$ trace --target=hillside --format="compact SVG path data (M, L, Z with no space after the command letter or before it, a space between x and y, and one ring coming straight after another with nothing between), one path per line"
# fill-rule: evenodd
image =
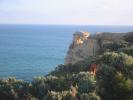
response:
M65 60L65 64L73 64L77 62L81 61L92 56L98 55L105 46L111 44L117 43L119 44L122 40L123 42L124 37L127 38L125 37L130 37L129 41L131 41L133 37L129 36L132 35L132 32L128 33L113 33L105 32L99 33L99 32L92 35L90 33L86 32L75 32L73 36L73 40L70 46Z
M133 42L132 40L133 32L120 34L120 33L114 34L116 33L98 33L92 36L86 32L79 32L74 34L74 38L72 44L70 45L65 64L60 65L53 71L46 76L36 77L31 82L27 82L22 80L18 80L14 78L9 78L0 80L0 100L133 100Z

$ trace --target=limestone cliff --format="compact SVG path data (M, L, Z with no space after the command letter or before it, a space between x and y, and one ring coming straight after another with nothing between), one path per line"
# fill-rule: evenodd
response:
M67 55L65 59L65 64L73 64L79 61L81 61L85 59L86 58L97 55L99 51L105 43L106 44L115 42L119 42L121 38L126 34L122 33L111 33L105 32L101 33L97 33L93 35L89 34L91 33L85 32L75 32L73 38L73 40L71 44L67 53Z

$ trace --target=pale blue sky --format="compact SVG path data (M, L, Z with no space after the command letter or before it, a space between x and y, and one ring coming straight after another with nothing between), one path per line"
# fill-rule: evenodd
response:
M90 25L133 25L133 0L0 0L0 24L71 24Z

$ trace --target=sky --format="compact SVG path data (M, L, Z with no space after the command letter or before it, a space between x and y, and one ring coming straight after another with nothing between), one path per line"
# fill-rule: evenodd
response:
M128 25L133 26L133 0L0 0L0 24L66 24L85 25Z

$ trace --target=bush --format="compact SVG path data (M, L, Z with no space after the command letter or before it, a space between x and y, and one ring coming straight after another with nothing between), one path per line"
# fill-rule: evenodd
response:
M123 48L118 50L118 52L123 52L131 56L133 56L133 46L128 46L130 47Z
M85 71L88 71L91 64L95 62L97 58L95 57L90 57L92 58L87 58L82 61L78 62L74 64L63 65L63 64L57 66L54 71L52 71L49 75L61 76L62 75L63 76L67 74L74 74Z
M81 64L83 63L79 63L72 65L73 64L65 65L59 65L58 68L57 66L55 70L50 73L50 74L58 76L67 74L72 73L77 73L81 71L85 71L86 69L86 67Z
M101 100L99 96L97 95L95 94L97 93L92 93L86 94L88 93L84 93L82 94L81 95L81 100Z
M80 100L77 98L77 94L76 96L71 95L74 93L71 91L65 91L59 92L53 91L49 91L45 97L44 96L43 100Z
M42 99L45 100L62 100L62 96L61 93L52 91L48 92L47 95Z
M122 41L118 43L113 43L107 44L103 46L105 52L106 51L108 50L109 51L116 51L121 48L127 47L128 43L124 41Z
M117 71L121 71L122 73L128 77L133 78L133 60L132 56L128 56L127 54L123 53L108 52L106 53L99 58L97 62L99 62L99 64L104 64L109 65L115 67Z
M130 43L133 43L133 32L131 32L126 35L124 37L125 40Z
M78 91L81 93L87 93L91 92L95 90L95 81L96 83L94 76L92 75L88 72L84 73L86 72L82 72L78 74L78 79L79 77L78 82L79 80L78 85Z
M28 83L21 80L18 80L12 77L13 78L9 78L1 80L0 81L0 100L9 100L10 97L10 100L15 100L22 99L22 98L26 100L27 99L31 100L29 99L34 98L31 94L30 91L30 85Z
M32 85L32 90L33 96L34 94L37 98L41 98L45 96L48 92L49 91L59 91L68 90L70 87L70 85L68 85L66 79L63 77L49 76L45 77L40 77L34 78L33 82L32 83L33 87Z
M47 94L47 93L50 88L48 84L45 82L47 81L46 77L38 77L34 78L32 82L32 86L31 91L34 96L38 98L42 98L43 96Z
M102 65L97 72L96 76L97 84L97 91L100 96L102 100L130 100L132 97L132 93L133 89L132 82L130 78L126 78L123 74L119 72L113 67L106 65Z

